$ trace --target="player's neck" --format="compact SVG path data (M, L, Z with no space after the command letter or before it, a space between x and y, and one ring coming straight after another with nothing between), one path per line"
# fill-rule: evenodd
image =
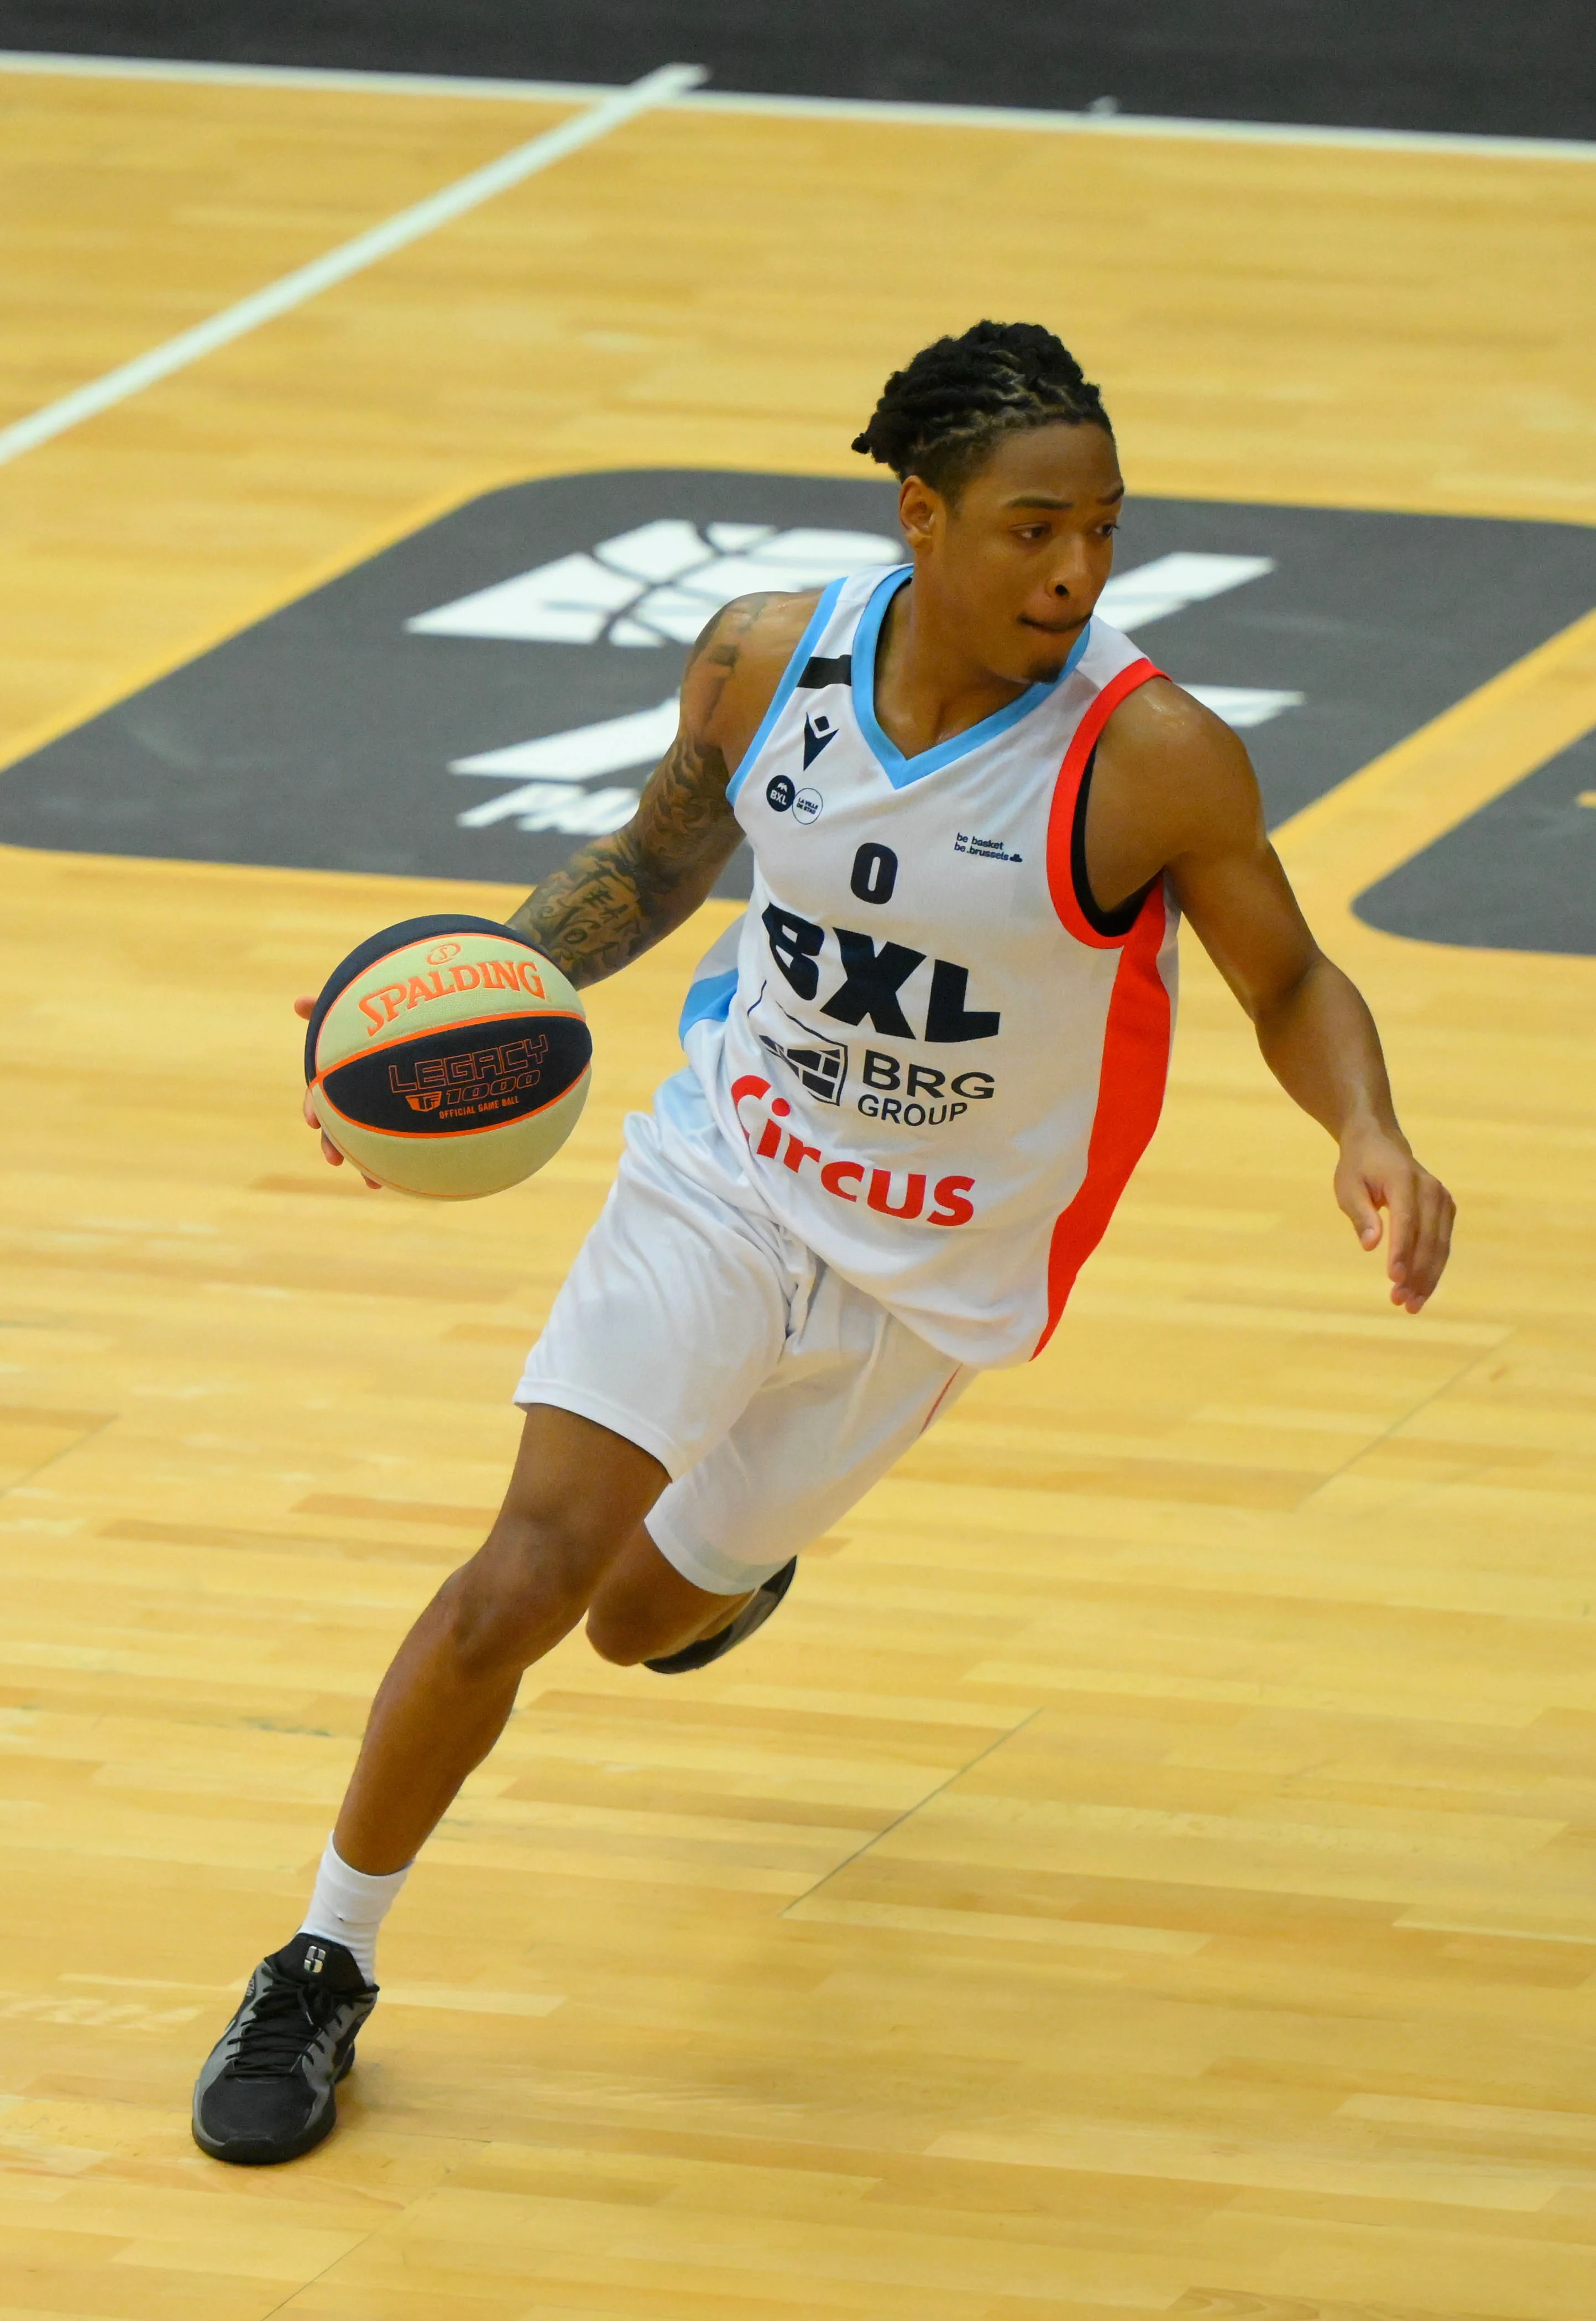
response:
M875 661L875 712L882 729L906 758L913 757L975 725L1009 705L1027 689L1023 685L998 677L972 656L924 588L912 579L894 594L883 623Z

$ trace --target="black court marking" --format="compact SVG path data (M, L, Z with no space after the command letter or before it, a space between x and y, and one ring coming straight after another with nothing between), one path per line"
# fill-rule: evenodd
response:
M1474 947L1582 954L1596 954L1596 733L1592 731L1358 897L1354 907L1358 917L1382 931L1414 939Z
M1590 46L1587 0L1119 0L1114 7L996 0L976 10L961 0L808 0L803 7L758 6L739 0L210 0L202 7L131 0L3 0L5 45L50 50L610 83L631 79L668 58L699 61L719 88L1072 110L1094 105L1131 113L1580 137L1596 136L1596 97L1579 63Z
M33 753L0 778L0 842L114 854L535 884L629 803L667 741L687 643L722 587L803 585L838 567L814 532L895 541L894 487L875 479L646 469L555 478L493 491L437 520ZM1327 791L1587 610L1596 597L1596 531L1572 525L1143 498L1126 510L1115 577L1141 589L1139 614L1120 616L1152 658L1184 684L1224 690L1232 715L1268 715L1245 728L1274 824ZM1268 560L1273 569L1217 587L1218 558ZM1149 594L1136 576L1165 557L1200 561L1159 569L1174 578ZM508 582L520 590L483 614L460 601ZM723 896L749 891L746 851L721 882ZM485 619L522 627L515 637L458 633ZM1219 592L1194 600L1192 569Z

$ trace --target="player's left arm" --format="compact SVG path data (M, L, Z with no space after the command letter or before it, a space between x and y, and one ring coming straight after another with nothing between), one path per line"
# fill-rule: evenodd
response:
M1115 769L1110 799L1138 800L1140 832L1164 842L1157 849L1183 912L1256 1028L1262 1054L1282 1086L1338 1143L1334 1195L1366 1251L1377 1248L1388 1217L1387 1263L1392 1304L1416 1315L1434 1290L1447 1260L1455 1205L1444 1185L1419 1161L1398 1123L1379 1037L1370 1009L1350 978L1319 949L1268 837L1256 779L1244 747L1228 725L1168 682L1147 685L1122 705L1103 741Z

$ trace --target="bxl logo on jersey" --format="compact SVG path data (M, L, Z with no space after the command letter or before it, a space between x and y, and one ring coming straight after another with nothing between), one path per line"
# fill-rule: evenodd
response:
M1001 1013L967 1008L969 969L941 958L934 959L921 1032L911 1023L899 995L928 958L926 953L891 941L877 946L867 934L844 928L832 929L844 978L821 1006L821 1013L844 1024L869 1024L877 1033L942 1043L993 1038L1001 1031ZM813 1002L821 990L821 960L827 946L828 930L772 903L762 915L772 957L789 987L803 1000Z

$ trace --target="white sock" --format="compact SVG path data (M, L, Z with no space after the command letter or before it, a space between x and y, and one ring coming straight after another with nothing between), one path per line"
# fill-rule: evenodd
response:
M310 1905L299 1932L343 1943L353 1955L367 1985L375 1982L375 1953L379 1927L406 1880L412 1864L388 1875L367 1875L350 1867L340 1859L330 1836L321 1861Z

